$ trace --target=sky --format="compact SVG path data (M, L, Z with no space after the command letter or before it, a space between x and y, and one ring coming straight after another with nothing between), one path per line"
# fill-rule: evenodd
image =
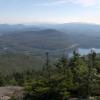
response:
M0 23L5 24L25 24L42 23L67 23L74 22L89 23L100 24L100 0L0 0Z

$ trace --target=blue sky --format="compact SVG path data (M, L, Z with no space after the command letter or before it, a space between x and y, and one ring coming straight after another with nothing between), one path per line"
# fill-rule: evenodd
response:
M63 23L76 22L89 23L93 23L100 24L100 0L0 0L0 23L4 23L19 24L24 23L26 24L31 23L29 24L36 23Z

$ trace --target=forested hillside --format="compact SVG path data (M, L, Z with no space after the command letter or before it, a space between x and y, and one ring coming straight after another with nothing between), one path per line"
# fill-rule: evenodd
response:
M5 75L3 74L5 73L0 74L0 86L11 85L16 85L21 86L25 88L23 96L23 100L68 100L71 98L84 98L87 100L92 96L94 99L95 100L99 100L100 92L100 66L99 68L100 62L100 57L96 55L97 54L93 51L87 56L81 56L76 52L74 50L73 55L73 57L69 59L67 59L63 54L61 58L60 58L52 65L50 62L50 60L49 53L46 53L45 58L45 62L43 67L42 65L42 69L38 71L34 70L29 71L29 70L24 71L19 73L20 72L15 72L11 74ZM12 99L17 100L15 95L15 97L12 97ZM31 66L31 63L30 64Z
M14 52L18 51L21 52L34 52L34 49L40 49L41 52L41 49L51 50L58 49L63 49L68 47L72 45L73 44L78 44L83 48L100 48L100 43L99 45L100 39L100 25L93 24L77 23L66 23L64 24L45 24L29 25L25 25L21 24L11 25L1 24L0 27L0 51L3 51L1 52L8 50ZM92 41L92 45L91 43Z
M39 49L41 53L43 49L44 50L54 50L67 48L73 44L71 40L70 41L70 36L66 34L66 33L51 29L45 29L47 30L29 31L24 31L20 32L22 31L15 33L7 34L0 36L0 51L2 52L9 51L17 53L15 52L20 52L23 53L21 52L29 53L27 52L31 53L37 50L38 54L39 52L38 53Z
M95 29L92 30L92 26L90 27L82 25L87 29L83 31L88 33L90 34L85 34L81 33L83 30L83 28L77 29L77 27L69 27L67 26L66 30L62 28L57 26L53 26L54 28L50 27L49 25L46 29L46 27L34 27L34 29L31 27L27 27L22 25L18 25L18 28L17 26L12 28L12 26L6 30L2 28L1 27L2 31L0 37L0 87L5 89L6 86L19 86L24 89L22 90L21 88L21 93L19 92L21 94L21 98L19 97L22 100L69 100L73 98L76 98L80 100L82 99L89 100L92 96L93 100L99 100L100 98L100 55L95 53L96 52L92 50L88 55L83 55L79 54L76 45L83 48L90 48L94 47L98 48L100 47L99 40L100 42L99 36L95 35L95 36L91 33L93 32L94 33L99 32L99 26L95 26ZM16 95L12 95L10 96L11 100L18 100ZM71 53L68 51L74 51L72 56L67 56ZM5 27L7 28L9 25ZM11 27L11 31L9 30ZM66 26L65 24L63 27ZM91 29L91 31L87 31L90 30Z
M16 53L18 54L10 53L3 53L5 54L1 54L0 57L0 72L7 75L8 74L10 74L14 72L21 72L34 69L37 70L41 69L43 65L44 61L44 59L43 58L39 56L28 55L22 54L20 54Z

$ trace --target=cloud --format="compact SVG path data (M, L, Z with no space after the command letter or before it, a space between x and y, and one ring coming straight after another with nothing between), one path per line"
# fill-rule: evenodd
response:
M86 7L96 5L94 4L98 3L99 0L50 0L52 1L41 3L35 4L33 5L40 6L56 6L54 5L58 6L56 5L60 6L58 5L63 5L68 3L79 4L82 6Z
M98 1L99 0L70 0L70 2L77 4L81 4L81 5L86 7L95 5Z

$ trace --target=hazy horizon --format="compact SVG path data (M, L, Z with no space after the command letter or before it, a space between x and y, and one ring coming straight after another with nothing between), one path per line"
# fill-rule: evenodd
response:
M38 22L33 23L35 22L31 23L0 23L0 25L31 25L29 26L34 25L41 25L39 26L44 25L57 25L70 24L79 24L83 25L81 24L94 25L100 25L100 23L94 23L90 22L92 23L84 22L72 22L60 23L53 23L45 22L47 23L42 22L44 23Z

